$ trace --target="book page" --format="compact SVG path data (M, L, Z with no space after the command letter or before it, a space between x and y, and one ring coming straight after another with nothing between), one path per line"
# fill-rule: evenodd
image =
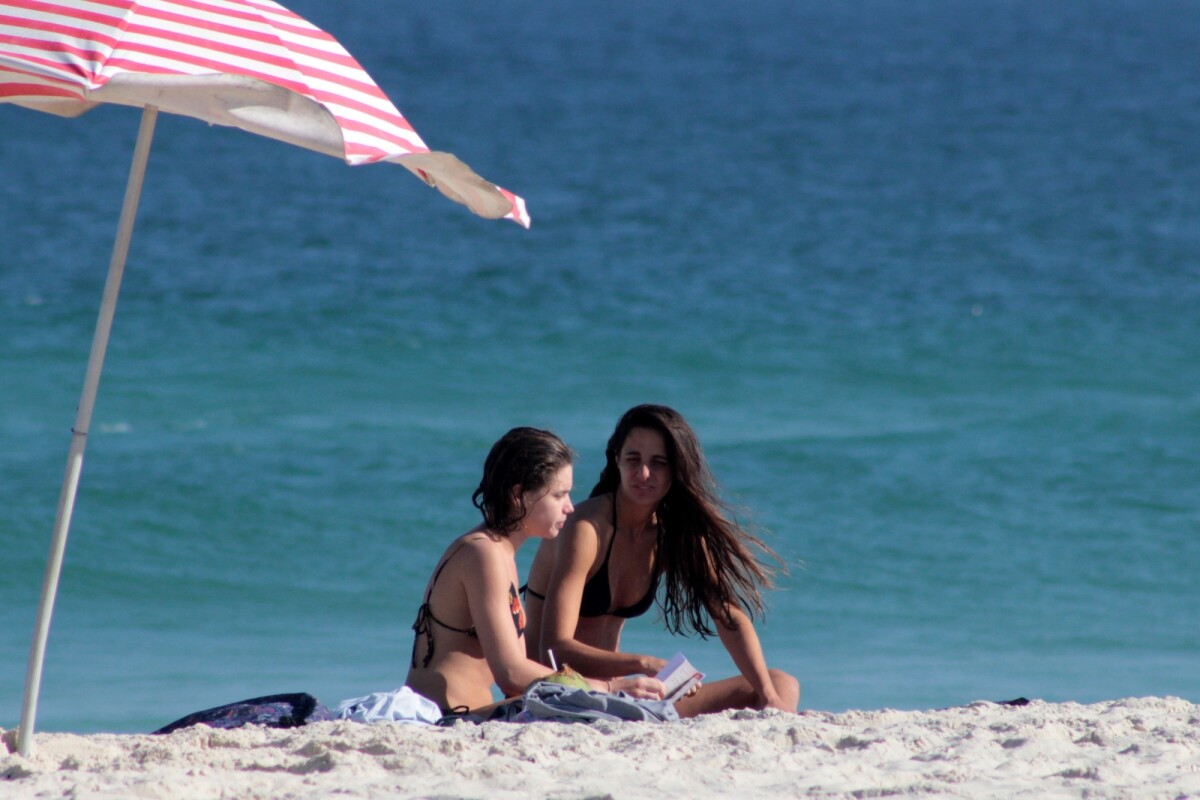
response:
M704 674L699 672L682 653L677 653L655 677L663 683L665 688L664 699L673 702L685 695L691 688L703 679Z

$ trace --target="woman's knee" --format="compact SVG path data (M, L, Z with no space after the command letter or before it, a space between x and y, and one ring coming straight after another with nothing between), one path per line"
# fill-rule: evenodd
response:
M797 679L791 675L781 670L772 668L768 671L776 691L785 702L791 706L794 712L798 706L801 692L800 684Z

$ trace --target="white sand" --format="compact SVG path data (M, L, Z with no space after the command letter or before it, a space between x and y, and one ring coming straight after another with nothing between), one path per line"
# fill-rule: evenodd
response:
M251 727L226 732L197 726L168 736L37 734L35 754L29 760L16 756L14 731L0 734L0 797L240 798L337 797L615 798L818 797L822 798L925 797L1200 798L1200 706L1175 698L1143 698L1084 705L1035 702L1020 708L981 702L960 708L923 712L884 711L831 713L734 712L680 723L514 724L459 725L445 729L394 724L320 723L291 731Z

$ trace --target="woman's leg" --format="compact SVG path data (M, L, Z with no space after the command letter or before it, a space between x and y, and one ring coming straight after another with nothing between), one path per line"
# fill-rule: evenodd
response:
M731 709L756 708L759 706L759 699L756 692L744 677L739 675L710 683L703 684L697 692L676 702L675 707L680 717L684 718ZM798 681L788 673L775 669L770 669L769 674L776 691L785 705L794 712L799 705L800 689Z

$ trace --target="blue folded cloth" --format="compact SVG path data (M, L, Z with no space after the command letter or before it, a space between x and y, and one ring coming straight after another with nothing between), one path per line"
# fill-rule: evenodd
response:
M612 694L591 690L572 688L555 683L539 682L529 688L524 695L524 710L515 717L518 722L539 721L556 721L563 722L604 720L657 722L678 721L679 717L672 703L666 701L638 699L624 693Z

